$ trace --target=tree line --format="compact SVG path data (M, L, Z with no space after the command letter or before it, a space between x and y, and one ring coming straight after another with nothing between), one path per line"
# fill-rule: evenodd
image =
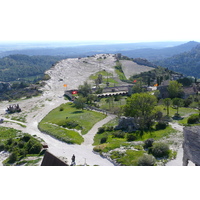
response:
M33 76L43 76L44 72L52 67L57 62L65 58L66 57L58 56L30 56L17 54L15 55L11 55L0 59L0 81L4 82L17 81L17 80Z

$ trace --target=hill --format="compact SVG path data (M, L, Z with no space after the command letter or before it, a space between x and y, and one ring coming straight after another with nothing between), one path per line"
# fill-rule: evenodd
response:
M23 44L0 44L0 57L2 57L14 54L22 54L31 56L34 55L41 55L62 56L66 56L69 58L81 57L90 56L95 54L106 53L113 53L113 54L121 52L122 53L128 51L143 49L158 49L165 48L171 46L175 46L185 43L183 42L153 42L131 43L113 43L109 44L97 42L93 44L89 43L90 42L78 43L78 42L74 44L69 43L69 44L64 42L62 43L55 43L51 43L31 44L27 43Z
M123 51L119 50L118 53L122 53L122 54L131 58L137 58L139 57L144 58L150 61L153 61L167 58L172 56L178 54L189 51L193 48L199 44L200 43L193 41L192 41L176 46L164 48L154 49L156 48L145 48L133 50Z
M146 66L147 65L140 65L135 62L134 62L130 60L120 60L121 66L122 64L122 69L124 73L124 74L128 80L131 76L142 73L143 72L147 72L153 70L154 68Z
M24 80L30 79L28 80L38 79L44 76L44 72L49 69L57 62L64 58L65 57L55 56L37 56L17 55L11 55L0 59L0 81L7 82L21 80L26 79Z
M197 46L190 51L176 55L172 56L172 57L161 60L155 61L154 63L161 66L177 72L179 72L187 76L193 76L197 78L200 78L200 44L197 45Z

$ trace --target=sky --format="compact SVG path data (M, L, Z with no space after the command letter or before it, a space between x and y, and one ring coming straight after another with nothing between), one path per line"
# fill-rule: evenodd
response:
M117 0L45 0L8 0L0 2L0 41L87 41L126 41L139 42L162 41L200 41L199 14L199 0Z

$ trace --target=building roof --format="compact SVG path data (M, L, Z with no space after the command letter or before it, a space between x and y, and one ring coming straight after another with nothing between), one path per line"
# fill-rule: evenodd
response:
M63 161L55 156L55 155L52 154L48 151L46 151L42 161L41 166L68 166L68 164Z

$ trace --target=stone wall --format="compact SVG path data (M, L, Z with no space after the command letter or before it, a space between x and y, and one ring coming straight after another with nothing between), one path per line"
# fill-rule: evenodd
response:
M189 165L188 164L188 162L189 160L193 162L196 166L200 166L200 126L193 126L189 127L184 127L183 132L184 136L183 149L183 166Z

